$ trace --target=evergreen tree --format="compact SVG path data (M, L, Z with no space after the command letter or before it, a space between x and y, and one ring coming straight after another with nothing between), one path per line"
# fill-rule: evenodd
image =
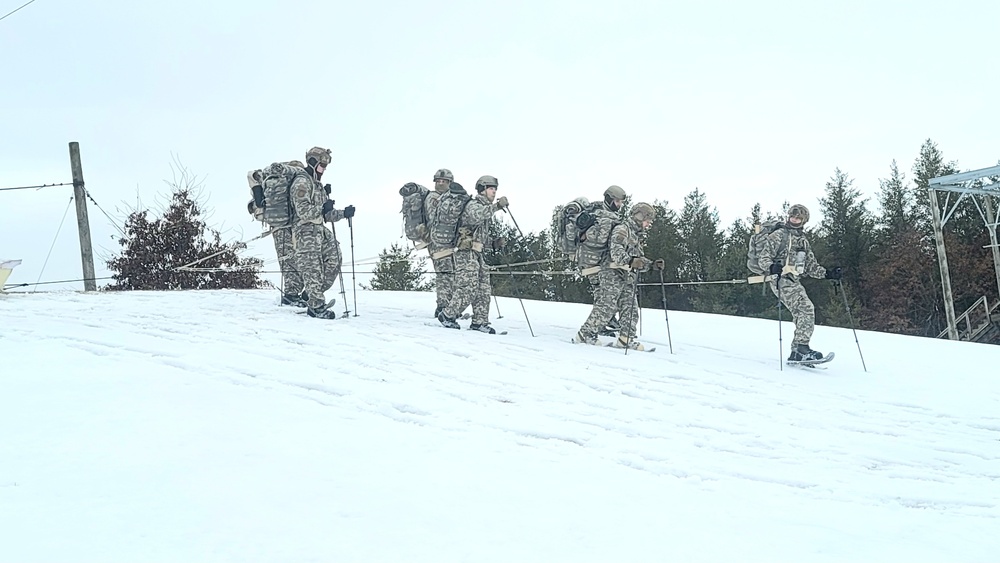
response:
M679 218L678 231L680 238L681 261L679 265L679 275L687 281L705 281L711 279L717 270L719 250L722 245L723 237L718 228L719 220L717 209L709 208L706 196L696 188L687 195Z
M678 230L680 237L681 260L678 271L682 281L712 281L719 272L719 254L724 238L718 227L719 219L717 211L708 205L706 195L696 188L685 197L679 219ZM688 303L692 310L711 312L716 311L707 287L685 286L681 294L687 296Z
M859 191L852 187L854 181L838 168L825 187L825 197L820 199L820 207L823 217L819 227L819 233L822 238L817 258L828 267L842 267L844 271L844 280L857 287L861 274L871 257L874 228L874 221Z
M955 162L946 163L942 153L931 139L927 139L921 147L919 155L913 166L913 170L915 177L914 182L915 220L918 230L926 236L931 236L933 230L931 224L932 217L929 205L929 181L934 178L956 173L958 169ZM939 193L939 206L942 204Z
M115 281L103 288L109 290L239 289L263 288L269 285L258 276L263 262L256 258L240 258L238 253L246 248L246 243L222 244L220 232L209 228L202 218L202 212L191 191L198 187L196 181L183 172L180 181L174 183L170 202L160 218L151 218L149 209L132 211L125 222L124 235L116 240L122 248L121 253L105 262ZM175 269L199 260L193 267L199 271Z
M878 237L884 240L889 239L895 234L911 229L916 219L913 194L906 186L905 175L900 172L896 161L894 159L890 166L890 177L886 179L879 179L880 190L878 199L881 211L877 226Z
M362 285L363 289L394 291L429 291L433 289L433 282L428 278L426 268L427 256L421 256L414 262L412 258L413 248L403 248L397 243L393 243L388 250L384 249L379 255L379 259L373 271L373 277L369 286Z
M921 234L917 225L918 217L926 212L918 209L915 200L915 192L911 191L895 160L890 165L889 179L880 179L879 201L881 212L876 225L876 240L871 262L862 274L859 293L865 294L865 307L859 311L860 323L870 329L907 334L916 334L921 323L920 317L934 308L933 302L929 302L930 309L918 304L925 300L927 289L935 287L927 264L934 264L934 251L930 239Z
M501 239L505 242L502 248L493 249L490 242L483 252L484 261L495 269L491 273L491 287L494 295L542 300L551 299L555 291L556 276L537 274L523 275L510 272L536 272L546 270L550 265L546 262L513 266L508 265L543 260L549 255L547 236L529 233L522 236L515 226L499 221L492 221L488 242Z

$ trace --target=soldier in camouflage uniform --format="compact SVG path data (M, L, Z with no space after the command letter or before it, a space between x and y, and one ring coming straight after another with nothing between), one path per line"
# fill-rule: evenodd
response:
M301 307L307 307L307 297L303 292L304 286L302 278L295 264L295 253L292 241L291 227L273 229L271 233L282 277L282 295L280 304ZM248 211L260 221L263 210L264 199L262 183L263 179L263 174L261 170L253 170L246 173L254 198L248 203ZM284 164L302 169L306 168L300 161L290 161Z
M453 257L456 272L452 296L447 305L437 317L444 327L459 329L457 318L471 303L473 312L469 329L492 334L496 332L489 324L489 317L491 290L490 278L482 256L489 234L489 223L496 212L508 206L507 198L502 196L494 202L498 182L495 177L487 175L479 178L476 184L477 196L467 204L461 218L458 241Z
M842 273L840 268L827 269L818 264L803 231L804 226L809 219L809 211L805 206L797 204L789 207L787 222L766 236L765 243L758 256L758 264L762 271L770 273L768 284L773 292L792 314L795 330L789 360L794 361L823 359L823 354L810 348L809 343L815 327L815 308L799 280L802 276L840 280Z
M607 250L601 258L597 275L598 283L595 288L593 310L573 340L578 343L598 344L597 334L617 312L621 315L621 327L618 337L611 346L641 350L645 348L635 338L638 315L638 306L636 298L636 285L639 272L649 271L652 261L644 257L640 243L640 233L649 228L655 218L655 209L647 203L637 203L631 210L629 217L622 223L612 226Z
M605 255L612 228L620 222L618 213L627 198L627 193L619 186L613 185L605 190L602 202L593 202L578 219L578 228L582 227L583 232L577 254L577 266L590 285L590 291L595 303L600 281L601 262ZM599 335L616 336L621 327L617 312L608 319L607 326L601 328Z
M434 313L435 319L444 310L452 296L455 277L454 257L450 255L435 259L434 255L444 249L431 242L428 246L428 252L431 258L433 268L435 272L436 308ZM439 169L434 175L434 190L428 194L424 201L424 216L428 218L428 223L432 223L437 204L441 195L448 191L449 187L454 179L452 172L447 169Z
M333 284L340 273L342 259L339 243L325 224L354 216L355 207L348 206L342 210L335 209L326 189L320 182L323 173L331 160L330 149L315 147L306 152L306 174L297 174L290 187L290 197L294 213L292 237L295 254L295 263L302 277L307 297L307 314L313 318L332 319L336 318L334 311L327 306L324 294ZM294 172L281 163L275 163L265 170L265 174L288 174Z

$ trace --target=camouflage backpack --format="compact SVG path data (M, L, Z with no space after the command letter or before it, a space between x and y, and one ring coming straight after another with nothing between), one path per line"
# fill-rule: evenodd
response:
M262 184L264 195L264 206L262 215L263 221L272 228L286 227L292 224L294 215L290 192L291 185L297 176L306 176L305 169L280 163L276 163L271 165L264 170L265 177Z
M581 197L563 205L558 206L554 209L552 218L553 238L556 249L563 253L567 258L575 258L580 242L580 236L589 227L587 214L581 220L581 214L590 209L591 203L585 198Z
M430 242L439 247L448 248L454 248L457 243L462 214L472 198L459 183L452 182L448 191L441 195L430 223Z
M586 214L581 214L581 218L589 216L589 220L582 223L591 223L581 232L578 246L577 265L583 270L600 266L604 259L608 256L611 234L615 227L621 224L620 217L615 213L598 208ZM588 271L583 274L589 275Z
M769 273L761 269L758 262L760 253L763 249L767 236L783 226L783 222L770 220L763 223L755 225L754 230L749 239L747 258L747 266L750 271L758 275Z
M425 212L425 203L430 191L424 186L411 182L404 185L399 191L403 199L401 212L404 219L404 232L407 238L417 244L418 248L425 246L429 241L428 218Z

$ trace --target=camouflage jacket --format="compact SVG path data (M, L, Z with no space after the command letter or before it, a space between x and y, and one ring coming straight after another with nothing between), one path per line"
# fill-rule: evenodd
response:
M643 256L640 240L641 224L630 218L618 225L612 230L609 243L610 267L632 271L630 264L633 258ZM649 263L640 271L648 271Z
M335 222L344 218L342 210L333 209L324 216L322 207L329 198L322 184L306 174L299 174L294 179L289 189L294 213L294 225L307 223L322 224L326 222ZM264 174L293 174L297 168L283 163L273 163L264 170Z
M459 239L458 250L470 249L481 252L487 243L489 235L489 223L492 219L495 212L499 209L495 203L491 203L484 195L478 195L469 202L464 211L461 218L461 225L459 229Z
M808 241L805 237L802 228L793 228L785 225L766 236L764 245L758 257L758 265L767 274L772 263L779 262L783 267L795 269L798 252L803 252L802 269L801 273L787 272L790 276L801 275L817 278L824 278L827 270L818 264Z

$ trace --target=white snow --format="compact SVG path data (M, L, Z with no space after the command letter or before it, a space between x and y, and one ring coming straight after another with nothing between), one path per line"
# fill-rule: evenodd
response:
M659 348L651 354L569 344L589 306L524 301L536 337L531 336L517 299L499 299L503 337L444 329L432 318L433 296L428 293L357 292L359 316L323 322L278 307L275 291L5 294L0 303L0 562L321 561L546 561L989 562L1000 558L1000 347L857 331L869 372L865 373L852 330L817 327L812 347L838 355L825 371L783 367L793 327L785 322L780 351L776 321L674 312L669 314L674 354L669 352L663 311L644 309L641 341Z

